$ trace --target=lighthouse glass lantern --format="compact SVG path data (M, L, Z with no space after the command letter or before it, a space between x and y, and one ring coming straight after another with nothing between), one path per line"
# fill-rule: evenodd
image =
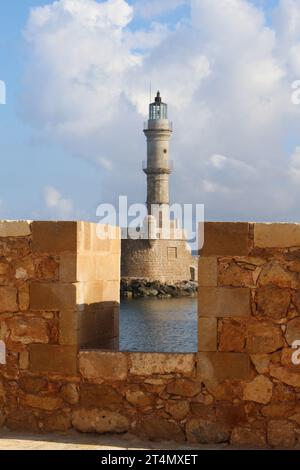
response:
M168 117L167 104L162 102L159 90L158 92L154 102L150 104L149 109L149 119L152 120L164 119L168 119Z

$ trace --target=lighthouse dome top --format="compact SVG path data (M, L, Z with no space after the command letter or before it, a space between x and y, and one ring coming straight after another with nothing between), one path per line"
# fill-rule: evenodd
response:
M161 96L159 91L158 91L154 102L150 104L149 109L149 119L152 120L164 119L168 119L168 111L167 104L162 102Z

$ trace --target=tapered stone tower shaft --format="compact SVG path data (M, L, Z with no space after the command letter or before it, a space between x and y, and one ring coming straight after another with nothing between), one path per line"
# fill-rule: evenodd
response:
M149 118L146 129L144 130L147 140L147 164L144 170L147 176L147 207L149 215L153 215L153 205L160 206L165 206L169 204L169 176L171 172L169 157L169 143L172 132L171 125L168 119L167 104L163 103L158 90L154 103L151 103L149 107Z

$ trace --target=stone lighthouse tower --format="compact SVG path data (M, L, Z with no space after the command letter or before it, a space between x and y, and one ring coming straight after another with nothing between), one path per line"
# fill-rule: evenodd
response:
M168 113L167 104L163 103L159 91L158 91L154 102L149 105L149 117L146 129L143 129L147 139L147 163L144 167L144 171L147 176L147 207L149 215L156 215L160 212L161 216L169 206L169 176L171 172L171 168L169 158L169 143L172 132L172 126L168 119ZM153 204L158 212L154 213ZM162 224L162 218L159 222L160 227Z

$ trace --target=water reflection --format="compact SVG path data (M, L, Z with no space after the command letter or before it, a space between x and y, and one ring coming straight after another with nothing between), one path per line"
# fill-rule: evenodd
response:
M163 299L146 299L124 300L121 302L120 325L120 349L124 351L165 352L197 352L197 303L195 298Z

